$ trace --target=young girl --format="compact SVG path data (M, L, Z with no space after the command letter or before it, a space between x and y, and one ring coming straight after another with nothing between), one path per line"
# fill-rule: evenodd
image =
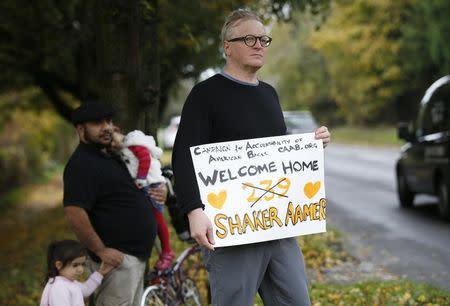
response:
M159 159L162 155L162 149L156 146L155 139L151 136L145 135L143 132L136 130L129 133L125 136L120 132L120 128L115 126L112 139L111 148L114 152L119 152L122 159L125 163L131 175L135 180L136 185L148 194L148 189L161 183L165 183L165 179L162 175L161 166ZM167 225L164 219L163 212L163 204L157 202L149 196L148 197L152 204L152 208L158 227L158 237L161 242L162 250L158 261L154 267L158 270L164 270L169 269L175 256L170 245L170 237Z
M87 253L86 248L78 242L73 240L52 241L48 247L47 258L48 271L45 280L46 284L40 302L40 306L84 306L84 299L92 294L102 281L104 275L111 271L113 267L102 263L98 271L93 273L86 282L82 283L76 281L83 275Z

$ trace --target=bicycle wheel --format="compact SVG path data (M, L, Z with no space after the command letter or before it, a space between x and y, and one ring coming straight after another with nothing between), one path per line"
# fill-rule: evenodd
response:
M200 304L186 304L189 305L206 305L210 304L210 292L208 274L202 260L200 251L201 249L198 245L194 245L185 251L180 257L180 261L176 264L175 268L179 284L178 286L182 288L185 281L192 288L191 283L190 285L189 281L194 283L193 284L199 294L200 298Z
M143 293L140 306L168 306L177 305L176 299L175 302L172 297L167 294L167 291L165 287L158 285L153 285L146 288Z
M196 285L192 279L187 278L182 281L181 286L181 293L184 305L187 306L201 306L201 300L200 295L198 289Z

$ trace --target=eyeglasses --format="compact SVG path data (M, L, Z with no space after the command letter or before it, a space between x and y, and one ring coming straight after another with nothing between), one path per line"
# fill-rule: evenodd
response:
M258 39L262 47L267 47L271 44L272 40L272 38L266 35L258 36L250 35L246 35L246 36L234 38L226 41L229 41L227 42L243 41L249 47L254 47L256 43Z

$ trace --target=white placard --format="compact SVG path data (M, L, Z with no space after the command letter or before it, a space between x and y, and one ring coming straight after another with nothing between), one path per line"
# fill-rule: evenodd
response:
M325 197L323 145L321 140L316 140L313 133L300 134L207 144L190 148L201 198L205 206L205 211L212 223L216 247L245 244L316 233L326 232L326 208L327 202Z

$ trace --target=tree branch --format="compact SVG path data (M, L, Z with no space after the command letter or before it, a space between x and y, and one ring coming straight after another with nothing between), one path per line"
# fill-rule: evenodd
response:
M40 80L41 82L42 83L51 84L55 85L51 87L57 87L69 93L79 100L83 100L78 86L68 81L63 79L52 73L47 71L40 70L36 72L32 72L36 80Z
M71 120L71 113L73 109L68 105L65 102L52 83L45 79L35 76L35 82L37 86L41 88L41 89L48 98L55 108L58 113L67 121L70 122Z

